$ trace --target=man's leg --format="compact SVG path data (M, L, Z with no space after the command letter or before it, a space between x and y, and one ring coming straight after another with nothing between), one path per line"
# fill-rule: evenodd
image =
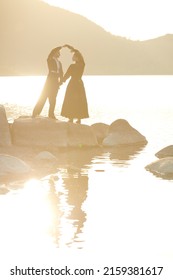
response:
M56 104L56 98L57 94L52 94L48 97L49 101L49 113L48 114L49 118L54 118L52 119L56 118L54 113Z
M37 102L33 110L32 117L36 117L38 114L39 116L45 104L47 97L45 96L41 96Z

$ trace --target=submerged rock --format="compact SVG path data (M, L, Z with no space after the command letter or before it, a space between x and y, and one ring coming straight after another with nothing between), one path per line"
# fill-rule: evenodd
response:
M156 175L160 177L173 179L173 157L168 157L166 158L159 159L149 164L145 167L146 170L151 172Z
M173 145L170 145L162 149L155 154L156 157L161 158L169 157L173 157Z
M103 146L113 146L123 144L133 144L142 143L146 144L147 142L146 138L139 132L129 124L126 120L122 119L119 119L115 121L109 126L108 136L104 138L103 142Z
M9 125L7 119L5 110L4 106L0 105L0 146L7 146L11 145L11 137Z
M41 152L37 155L35 157L36 160L41 161L56 161L57 159L53 154L47 151L43 151Z
M0 176L8 175L13 174L11 175L20 174L25 174L30 172L31 170L30 166L25 163L25 162L20 159L16 157L4 154L0 154Z

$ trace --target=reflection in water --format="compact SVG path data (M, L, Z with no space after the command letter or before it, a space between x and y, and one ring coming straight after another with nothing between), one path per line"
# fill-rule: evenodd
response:
M136 145L120 145L110 148L109 149L110 154L110 158L112 162L112 164L118 164L120 166L124 167L124 166L129 164L128 161L133 158L143 150L146 145L146 144L141 144Z
M34 180L24 181L8 184L8 194L3 196L10 202L6 203L5 210L1 209L7 213L7 208L11 209L12 201L15 206L13 216L16 227L16 235L13 230L13 237L17 236L17 240L30 240L33 244L37 243L46 246L46 242L53 241L53 245L59 248L68 247L83 248L86 241L86 232L89 221L88 210L84 210L88 203L93 202L93 196L91 194L98 191L95 187L99 186L99 195L104 185L111 188L111 184L107 186L107 182L111 176L112 180L117 180L122 174L116 173L116 179L114 179L115 171L115 166L118 167L118 163L121 162L121 167L127 165L130 159L134 158L135 154L139 153L143 147L126 146L106 149L102 148L85 150L71 150L62 154L59 160L63 161L58 163L58 172L42 178L41 180ZM102 175L98 172L96 176L96 171L103 171ZM90 195L88 197L88 189L90 187ZM12 231L9 224L9 232ZM103 213L99 212L100 218ZM93 231L91 227L89 231ZM107 193L107 188L104 193ZM93 179L94 182L92 187Z
M76 243L77 243L78 248L81 248L82 237L81 237L83 225L86 220L86 213L82 210L82 206L87 197L88 183L88 176L85 174L81 174L82 171L69 168L61 172L64 176L61 188L61 192L57 190L56 182L51 178L48 180L49 186L48 200L50 215L50 227L49 232L52 237L54 242L58 247L62 247L66 246L70 247Z
M72 150L65 154L66 169L61 168L60 171L62 178L62 186L63 192L57 196L55 186L52 185L53 181L49 181L50 187L50 195L52 202L52 208L54 220L54 235L56 243L59 247L66 246L70 247L75 246L79 248L83 247L84 238L83 235L84 225L87 220L87 215L85 211L83 211L83 203L87 200L88 184L88 169L94 167L95 171L108 171L111 162L111 166L117 165L124 167L129 164L129 160L133 159L144 147L144 145L122 145L117 147L107 149L103 148L88 150L84 150L76 151ZM59 215L61 210L61 216Z
M86 220L86 214L82 209L82 205L84 201L85 201L87 197L88 183L88 176L86 175L81 174L80 170L76 172L71 169L67 169L68 174L67 178L64 178L64 186L68 192L67 199L67 203L72 206L71 207L71 211L69 213L67 218L71 220L73 222L73 226L75 229L73 240L73 242L77 242L81 241L80 238L80 234L84 225L84 223Z

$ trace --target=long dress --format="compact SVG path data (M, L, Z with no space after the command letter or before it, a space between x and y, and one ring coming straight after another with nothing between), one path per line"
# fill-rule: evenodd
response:
M77 62L75 63L70 65L66 73L63 78L63 82L65 82L68 78L72 77L71 78L67 86L63 104L62 106L61 115L70 119L75 118L80 119L87 118L89 117L88 110L88 106L86 96L85 88L82 80L82 76L84 71L85 64L82 62Z

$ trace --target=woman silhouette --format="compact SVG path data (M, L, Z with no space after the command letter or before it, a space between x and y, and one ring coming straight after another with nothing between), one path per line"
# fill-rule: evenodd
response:
M62 106L61 115L62 116L69 118L69 122L73 122L73 119L77 118L77 123L81 124L81 119L90 117L89 116L88 112L88 108L86 96L84 85L82 79L83 71L84 73L85 63L82 54L76 49L69 45L64 45L64 47L68 47L73 53L73 55L72 59L74 62L69 67L62 80L62 82L65 82L68 78L72 77L71 78L67 86L64 101Z

